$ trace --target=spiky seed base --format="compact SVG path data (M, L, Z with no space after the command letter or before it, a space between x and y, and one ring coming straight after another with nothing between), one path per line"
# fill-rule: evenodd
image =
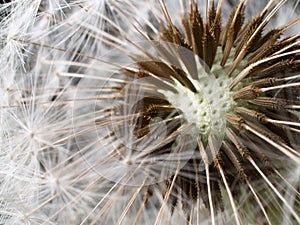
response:
M166 195L164 199L174 207L178 202L179 198L175 197L177 188L183 192L181 199L189 219L191 215L191 200L200 196L206 207L212 211L212 221L216 220L213 214L223 209L223 203L220 196L223 189L227 192L236 223L241 224L241 218L236 203L242 193L241 187L246 185L252 193L266 219L270 223L262 198L253 187L255 183L261 180L274 190L272 183L273 177L280 164L274 156L293 161L298 165L300 164L299 152L293 149L294 142L289 138L292 132L295 140L298 135L299 130L295 127L289 125L289 121L298 126L298 118L293 115L293 111L298 109L299 101L296 97L299 93L298 83L289 85L289 81L294 82L298 79L299 45L290 42L294 37L279 39L282 34L290 25L264 33L262 32L269 20L269 16L275 13L277 9L272 10L272 4L268 5L259 15L243 25L246 4L242 0L233 10L226 25L222 28L221 21L221 2L216 8L212 5L205 21L201 18L197 2L191 1L188 15L182 15L182 27L175 26L172 21L172 17L163 1L159 1L166 21L161 21L161 30L157 33L161 48L156 48L157 44L153 44L161 57L159 62L153 54L146 63L135 56L139 71L145 76L153 77L162 83L166 83L172 88L162 89L163 84L154 86L167 102L156 105L156 109L161 113L166 109L165 105L178 110L184 121L182 125L168 129L171 136L178 129L189 126L191 136L197 139L198 145L195 150L197 156L187 161L181 171L183 175L179 173L168 177L170 190L176 184L173 197ZM172 148L169 143L163 147L152 150L151 154L172 153ZM188 57L181 53L181 48L185 48L192 52L192 56ZM299 222L299 217L296 210L291 209L294 218ZM180 46L176 49L162 42L169 42ZM172 114L166 114L163 119L173 118ZM193 66L197 67L197 73L190 72ZM204 164L205 169L201 171L195 170ZM287 205L280 193L275 194ZM139 129L149 126L144 121ZM151 41L155 39L143 29ZM139 134L140 138L148 133ZM152 56L155 60L149 61ZM207 67L203 67L203 61ZM152 114L146 114L151 118Z

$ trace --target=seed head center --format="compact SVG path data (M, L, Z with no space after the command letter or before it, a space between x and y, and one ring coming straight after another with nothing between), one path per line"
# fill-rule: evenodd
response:
M232 109L234 102L232 99L232 93L229 88L230 80L224 75L217 78L212 74L202 73L197 80L191 78L191 80L197 91L195 93L179 82L175 81L175 85L176 93L169 91L161 91L169 102L183 113L184 121L189 124L193 124L194 129L192 129L206 141L210 134L220 135L224 132L226 121L226 113Z

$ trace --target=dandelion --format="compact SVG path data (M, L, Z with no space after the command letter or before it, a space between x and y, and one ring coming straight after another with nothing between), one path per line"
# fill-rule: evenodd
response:
M25 27L12 29L20 18L16 16L30 5L24 1L15 1L3 7L11 7L7 17L0 23L4 30L1 34L3 42L1 62L7 62L0 72L10 75L1 77L1 91L4 97L1 101L0 210L0 220L2 224L267 224L300 224L299 174L300 162L299 142L299 52L299 35L292 33L298 25L299 18L289 20L278 26L272 26L276 17L293 5L287 0L270 0L258 10L251 1L240 0L229 13L230 4L225 1L109 1L102 1L76 1L69 3L62 1L35 1L26 18L31 22Z

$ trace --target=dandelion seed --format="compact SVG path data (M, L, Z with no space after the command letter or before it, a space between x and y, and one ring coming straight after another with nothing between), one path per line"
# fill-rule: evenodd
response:
M299 19L293 19L270 29L276 15L281 15L281 9L291 3L285 0L269 1L258 10L251 7L252 1L239 1L229 14L225 9L229 7L226 1L178 1L150 0L142 3L135 1L84 1L71 3L51 1L34 5L40 7L40 13L30 15L37 20L19 34L12 33L14 43L25 46L20 59L23 67L16 67L16 49L4 55L12 65L2 71L14 71L11 77L2 80L2 88L5 98L1 103L2 128L0 164L1 181L0 222L8 224L20 223L35 224L254 224L300 224L299 174L300 162L299 142L299 35L283 36L298 25ZM7 28L12 27L16 10L4 23ZM255 14L248 18L247 10L257 10ZM11 44L7 42L4 48L10 48ZM44 29L39 34L33 32Z

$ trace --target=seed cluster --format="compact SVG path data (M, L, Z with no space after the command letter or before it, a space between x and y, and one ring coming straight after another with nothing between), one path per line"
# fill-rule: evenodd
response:
M140 61L139 57L135 57L138 68L137 78L146 77L153 77L156 81L151 91L162 94L163 101L155 104L156 115L164 115L161 120L177 122L168 128L168 135L173 137L173 142L176 143L176 130L183 130L188 126L189 132L180 135L192 134L198 144L195 148L195 156L187 161L179 174L166 177L168 184L175 183L183 196L175 198L177 190L173 190L174 198L168 199L173 207L181 200L189 217L192 211L191 200L200 197L206 206L213 214L224 209L222 197L223 188L228 195L230 204L233 209L236 223L240 224L240 218L234 198L238 200L243 191L240 187L247 186L260 206L263 200L258 197L253 187L257 181L272 182L273 175L266 179L265 174L273 174L277 173L278 158L289 160L299 164L299 152L293 149L294 141L299 139L299 130L292 125L298 126L299 119L293 111L299 109L299 93L298 83L294 83L299 77L300 44L293 44L299 37L295 36L280 38L283 33L293 22L281 28L277 28L265 33L264 30L272 14L276 13L276 8L272 10L272 4L267 5L265 9L258 15L244 24L245 1L241 1L233 10L225 27L221 23L221 3L215 8L213 3L207 14L207 18L203 21L195 1L191 1L189 12L181 17L182 27L175 26L169 13L163 1L159 1L166 21L160 21L161 28L157 35L157 41L150 33L146 35L160 56L151 56L144 61ZM172 144L165 138L166 144L157 149L153 149L151 154L158 156L162 153L172 153ZM149 126L145 120L142 124L136 125L138 132ZM260 207L261 212L266 215L266 221L270 220L264 208ZM183 48L191 52L190 57L183 53ZM200 171L194 168L199 168L204 164L205 169ZM140 138L148 134L139 132ZM148 122L151 118L151 114L147 113ZM298 219L297 213L293 210L293 215ZM179 115L184 122L178 120ZM172 43L175 47L165 43ZM185 145L183 149L189 148Z
M299 1L287 0L267 0L262 10L248 20L246 10L253 4L262 5L264 1L246 0L233 1L219 0L125 0L67 1L15 0L0 7L4 13L0 22L0 49L1 97L0 204L0 224L115 224L119 225L211 224L269 224L300 224L300 196L299 192L300 166L300 34L288 36L286 31L299 23L299 17L280 27L268 28L274 18L284 6ZM226 6L232 2L238 2L227 17Z

